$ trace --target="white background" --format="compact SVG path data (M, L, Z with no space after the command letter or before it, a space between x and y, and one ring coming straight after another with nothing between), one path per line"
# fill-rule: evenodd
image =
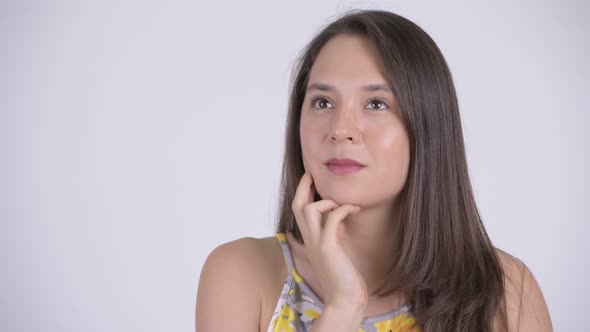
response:
M409 18L426 30L440 46L451 68L458 92L473 185L484 222L495 245L522 259L535 274L545 294L556 331L585 331L590 323L587 300L590 296L588 224L590 188L590 117L588 113L590 5L585 1L430 1L387 1L383 2L309 1L253 1L209 2L190 1L0 2L0 331L193 331L197 281L206 256L216 245L245 236L262 237L273 235L286 115L289 74L298 52L322 26L350 8L386 8Z

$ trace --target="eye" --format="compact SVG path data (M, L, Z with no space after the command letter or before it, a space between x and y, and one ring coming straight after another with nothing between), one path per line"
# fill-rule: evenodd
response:
M322 97L315 97L311 102L313 107L317 109L332 108L334 108L333 107L329 101L326 98ZM330 107L326 106L329 105L330 105Z
M386 109L389 107L386 102L380 99L376 98L375 98L371 100L368 105L371 106L376 106L377 108L370 107L371 109L375 109L380 110ZM378 107L381 105L383 107Z

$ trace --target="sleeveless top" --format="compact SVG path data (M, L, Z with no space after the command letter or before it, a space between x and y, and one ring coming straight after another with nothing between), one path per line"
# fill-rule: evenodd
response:
M290 249L284 233L277 233L276 237L280 243L289 273L272 316L267 332L306 332L310 330L314 322L321 314L324 305L318 297L310 288L296 271ZM412 313L411 308L407 303L397 309L391 312L377 316L365 317L358 332L406 332L404 331L420 332L421 329Z

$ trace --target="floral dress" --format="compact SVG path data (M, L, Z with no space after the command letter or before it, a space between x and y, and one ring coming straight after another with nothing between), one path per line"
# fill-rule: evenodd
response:
M316 295L297 272L294 265L289 246L284 233L277 233L276 236L282 248L287 267L290 272L288 277L284 284L282 291L272 316L267 332L306 332L310 330L314 322L321 314L324 305ZM421 331L412 313L409 305L405 304L395 310L382 315L365 317L358 332L417 332Z

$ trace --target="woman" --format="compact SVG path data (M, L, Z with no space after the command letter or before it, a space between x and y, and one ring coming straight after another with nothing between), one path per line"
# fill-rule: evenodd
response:
M456 94L447 64L433 40L418 26L404 18L385 11L366 10L348 13L325 28L307 46L294 73L287 126L279 223L276 236L262 239L245 238L221 245L210 254L203 268L199 284L196 313L196 328L199 332L226 331L552 331L551 322L540 288L528 268L519 260L495 248L487 235L477 210L469 179Z

